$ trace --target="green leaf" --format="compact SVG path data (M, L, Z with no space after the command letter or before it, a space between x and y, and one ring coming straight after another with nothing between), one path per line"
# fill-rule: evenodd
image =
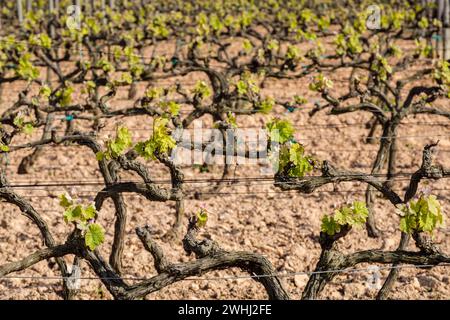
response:
M98 153L96 155L98 162L105 158L116 158L122 154L131 147L132 143L132 139L131 134L127 127L119 126L116 131L116 139L112 140L106 142L107 147L107 151L102 155Z
M25 134L29 135L33 133L34 129L33 125L30 123L28 123L24 125L22 129Z
M267 98L266 98L259 103L259 109L258 111L262 113L267 114L271 112L275 103L274 99L270 97L269 97Z
M105 156L104 152L100 151L96 153L96 160L98 161L102 161L105 157Z
M325 90L325 89L332 88L333 86L333 82L322 74L318 74L320 75L315 76L314 81L309 85L309 89L313 91L321 92Z
M297 95L295 95L294 98L295 103L298 105L302 105L307 103L308 101L305 97Z
M289 169L289 176L302 177L308 172L312 171L313 167L310 161L310 157L304 157L304 148L301 144L297 143L293 143L289 150L289 161L293 166Z
M323 216L321 230L331 236L335 234L340 231L343 226L359 227L364 225L368 216L368 210L365 203L358 201L354 201L351 206L344 206L336 210L335 211L333 216Z
M181 106L177 103L174 101L171 101L167 102L162 102L159 104L162 109L169 112L173 117L177 116L178 115L181 108Z
M4 152L6 152L10 151L10 150L9 146L6 145L2 143L0 143L0 150Z
M197 82L194 88L194 94L198 95L199 96L203 99L204 98L208 98L211 94L211 90L209 86L207 85L205 81L197 81Z
M39 93L39 95L43 96L43 97L48 99L50 96L52 91L50 87L46 85L44 85L40 88Z
M248 39L244 39L243 43L243 47L244 49L247 53L251 52L252 48L253 50L253 45L251 43Z
M96 210L94 205L92 204L90 205L84 209L82 214L84 219L84 220L88 220L93 219L95 218L97 214L97 210Z
M19 63L16 71L19 76L24 79L30 81L35 79L39 77L39 69L32 64L30 60L31 58L31 54L29 53L24 53L19 59Z
M50 49L52 44L51 38L46 34L44 33L42 33L39 35L40 45L43 47L47 49Z
M400 221L400 230L407 233L410 233L414 231L419 232L426 232L431 233L435 230L437 226L443 224L443 216L440 204L435 195L424 196L426 195L422 195L416 200L411 200L408 204L401 207L400 209L403 215Z
M269 122L266 126L269 132L269 136L271 140L275 142L284 143L288 141L293 138L294 130L294 128L292 124L287 120L274 119L273 121Z
M336 222L332 216L329 216L325 215L322 217L321 230L323 232L324 232L330 236L332 236L341 231L341 226Z
M145 95L147 97L152 100L154 99L158 99L163 93L165 91L161 88L150 88L146 90Z
M71 197L66 193L65 194L61 194L59 197L60 200L59 205L66 209L73 205L73 201Z
M279 46L279 45L278 41L273 39L274 40L270 40L267 46L268 49L271 50L278 50Z
M82 217L82 214L83 210L81 205L77 205L74 207L69 207L64 213L64 219L66 223L77 221L81 221Z
M196 222L197 227L205 227L208 220L208 214L206 210L202 209L200 209L197 213L197 224Z
M293 45L288 45L286 54L286 58L292 60L299 60L301 56L300 57L300 52L299 48Z
M427 29L429 26L429 22L427 18L423 16L419 22L418 23L419 28L423 29Z
M60 89L55 93L55 96L58 100L59 104L61 107L65 107L69 105L72 101L72 95L74 91L74 89L72 86L68 86Z
M24 118L18 115L13 119L13 123L16 127L21 128L23 127L24 123Z
M248 87L246 83L244 81L240 80L239 80L236 85L237 91L240 96L246 95L247 93Z
M169 119L160 117L154 119L153 128L153 133L151 137L147 141L136 143L135 149L138 154L146 159L151 159L155 160L156 158L155 154L167 154L171 150L176 147L176 142L174 138L169 135L169 130L167 126Z
M121 78L121 82L125 84L129 84L128 85L132 84L133 80L133 78L131 74L132 73L126 72L122 74Z
M227 117L226 122L232 126L233 128L237 128L238 127L237 124L236 117L232 112L228 112L227 115Z
M357 224L361 225L365 224L369 214L369 211L367 207L365 202L359 201L354 201L352 205L353 214L354 216L354 220Z
M102 69L105 73L114 72L115 68L114 67L108 60L104 59L100 59L97 63L96 67Z
M94 250L100 245L104 242L104 230L100 225L96 223L92 223L87 226L87 229L84 237L85 239L85 245L92 251Z

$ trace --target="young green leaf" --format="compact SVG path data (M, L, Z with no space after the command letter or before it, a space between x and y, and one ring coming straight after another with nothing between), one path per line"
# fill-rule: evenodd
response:
M428 196L422 195L416 200L411 200L408 204L401 207L400 210L402 214L400 221L400 230L406 233L410 233L414 231L419 232L425 232L432 233L439 225L443 224L443 216L441 206L435 195L430 195Z
M100 245L104 242L104 230L99 224L95 223L92 223L87 226L87 229L84 237L85 239L85 245L92 251L93 251Z
M201 208L197 213L197 224L196 222L197 227L205 227L208 220L208 213L205 209Z
M269 132L269 136L272 142L273 141L281 143L284 143L290 140L293 136L294 132L294 128L292 124L287 120L274 119L273 121L269 122L266 126Z
M342 227L346 226L355 227L359 227L363 226L366 222L368 215L368 210L365 203L358 201L354 201L351 206L344 206L339 209L335 210L334 215L332 216L323 215L321 230L326 233L330 236L332 236L340 231Z
M59 197L60 200L59 205L66 209L73 205L73 201L71 197L66 193L62 194Z

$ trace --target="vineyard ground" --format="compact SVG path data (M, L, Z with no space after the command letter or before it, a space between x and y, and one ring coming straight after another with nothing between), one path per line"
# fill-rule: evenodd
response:
M207 232L227 249L256 251L268 257L279 272L312 271L320 253L317 237L320 230L320 217L343 202L364 199L365 185L347 182L309 195L281 193L268 182L254 183L247 185L241 183L228 186L209 200L186 201L186 213L193 213L200 203L204 203L211 213ZM278 80L267 84L265 91L280 100L300 93L311 100L304 108L289 115L296 125L307 125L305 129L299 128L297 137L318 159L327 159L341 167L369 172L377 147L363 142L367 130L363 124L370 118L362 113L336 117L320 113L310 120L307 114L314 99L307 90L307 80L286 82ZM26 153L12 153L10 160L10 181L62 182L78 180L101 181L95 158L88 149L76 146L47 147L30 174L20 176L15 172L21 159ZM125 196L129 216L124 258L124 277L148 277L155 274L150 254L142 249L142 245L134 232L134 228L149 223L163 235L169 230L174 221L174 205L144 201L137 196ZM266 297L262 286L249 279L228 280L192 280L177 283L147 297L150 299L261 299ZM440 140L437 163L450 167L450 126L446 125L416 125L402 125L399 135L405 137L398 154L398 167L401 172L412 172L418 168L421 150L426 143ZM37 229L13 205L3 204L0 219L0 262L14 261L42 247ZM45 260L22 272L11 275L20 277L0 281L0 299L60 299L61 281L53 279L26 279L26 277L56 277L60 275L55 264L51 269ZM450 267L437 267L430 270L404 268L392 291L392 299L444 299L450 296ZM63 223L57 196L66 190L73 195L85 195L86 202L100 186L54 187L41 190L24 188L16 191L29 199L42 215L59 241L63 241L71 227ZM381 199L376 199L376 223L383 232L379 239L369 239L363 230L355 230L338 245L345 251L378 248L394 250L399 242L398 219L392 206ZM322 296L332 299L373 299L377 292L366 287L367 272L342 274L324 289ZM79 299L112 298L98 279L82 280ZM107 229L107 240L100 250L111 247L114 222L112 203L110 199L100 214L99 222ZM171 261L192 259L184 255L180 240L159 239L160 243ZM441 201L443 209L450 206L450 187L446 179L430 183ZM307 280L305 275L283 278L294 299L299 299ZM435 240L445 252L450 252L449 224L435 234ZM220 177L220 168L216 167L208 173L200 173L196 170L185 168L186 179L204 179L210 177ZM236 178L261 176L259 166L241 165L235 171ZM122 121L130 128L150 128L151 124L140 118L127 118ZM17 83L4 89L4 105L16 97L20 87ZM239 126L260 126L264 115L240 119ZM210 278L243 274L240 270L206 274ZM413 122L428 123L440 122L436 117L422 116ZM155 179L167 179L167 174L162 167L152 172ZM107 121L103 131L105 138L116 125ZM149 131L131 130L136 138L148 136ZM82 262L82 277L95 277ZM400 190L406 181L396 181L394 185ZM182 79L189 83L195 83L195 76ZM276 113L283 115L285 110L277 109ZM317 124L331 125L327 126L312 128ZM449 222L450 215L447 209L445 216ZM335 74L333 79L338 79L343 75ZM36 132L34 138L39 139L40 133ZM56 120L61 129L63 122ZM383 278L388 271L382 271Z

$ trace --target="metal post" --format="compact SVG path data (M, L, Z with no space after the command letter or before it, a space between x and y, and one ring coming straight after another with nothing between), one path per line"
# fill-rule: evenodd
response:
M444 5L443 16L441 20L443 25L443 32L442 36L443 40L443 54L442 56L444 60L449 60L450 58L450 0L445 0Z
M23 15L22 0L18 0L16 1L17 5L17 11L19 23L22 28L23 19Z

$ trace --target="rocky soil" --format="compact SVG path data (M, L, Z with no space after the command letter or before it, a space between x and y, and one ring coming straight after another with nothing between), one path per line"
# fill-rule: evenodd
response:
M203 203L211 213L206 232L225 248L231 250L250 250L267 256L280 273L286 273L285 284L293 299L298 299L307 281L307 275L290 276L289 273L312 271L320 253L317 237L320 231L320 217L348 201L364 200L365 184L345 183L326 187L310 195L280 192L269 181L231 184L208 200L186 200L186 215L193 214ZM377 150L377 145L364 143L368 130L364 124L371 118L363 113L338 116L332 116L322 112L311 118L307 115L318 97L307 90L308 79L297 81L269 81L263 91L279 99L287 99L296 94L304 95L310 102L302 109L289 114L280 107L274 111L277 115L289 117L297 127L296 138L305 145L307 151L319 159L326 159L339 167L369 172ZM11 183L38 182L102 181L94 156L88 148L70 145L66 146L47 146L30 173L23 175L17 174L17 166L28 151L15 152L9 157L8 176ZM133 231L138 226L150 224L162 235L169 231L174 221L174 203L152 203L139 196L125 194L129 217L124 258L124 277L146 278L155 274L150 254L146 251ZM434 116L422 116L405 120L399 131L400 141L397 167L399 172L411 173L417 169L421 160L421 151L425 144L439 140L439 150L436 155L436 162L450 167L450 124L447 119ZM149 299L260 299L267 297L261 285L250 279L191 279L177 283L147 297ZM20 213L19 208L2 202L0 218L0 263L14 261L43 247L38 229ZM16 278L0 279L0 299L60 299L61 284L59 280L39 278L61 276L53 263L40 262L27 270L13 274ZM47 222L58 241L63 241L72 228L63 222L57 196L67 191L75 198L82 198L87 204L103 186L18 188L17 192L29 200ZM450 297L449 266L430 269L403 268L391 295L392 299L446 299ZM393 207L385 200L378 198L375 207L377 224L382 231L381 238L369 239L364 230L354 230L338 244L346 252L372 248L395 249L399 241L399 219ZM373 299L377 291L367 287L368 272L343 273L325 288L321 299ZM77 299L111 299L110 295L99 280L83 280ZM99 221L107 231L107 241L99 248L106 257L111 246L114 221L111 201L108 201L100 213ZM136 140L150 136L151 120L143 117L119 119L130 128ZM194 259L185 255L180 240L161 238L159 242L172 262ZM450 204L448 179L428 182L441 202L448 221ZM187 179L219 178L221 174L220 166L214 166L206 174L193 167L183 168ZM237 165L234 177L262 177L260 165ZM450 252L450 229L443 227L435 233L435 240L445 252ZM17 97L21 84L15 84L4 88L2 110ZM269 116L239 117L239 126L260 126ZM160 166L149 160L148 164L155 179L168 179L168 173ZM206 274L203 278L214 278L244 274L239 269ZM103 140L112 134L117 122L107 121L98 138ZM187 191L209 190L211 184L188 184ZM125 107L133 102L125 100L126 92L121 92L114 104ZM331 76L335 81L335 91L343 90L342 73ZM184 83L193 84L199 75L192 75L181 79ZM83 262L82 277L95 276ZM403 191L406 181L394 181L395 190ZM63 130L64 120L56 120L54 125ZM387 274L388 270L381 270L382 280ZM32 139L39 139L40 133L36 132ZM82 128L83 124L75 121L75 126ZM131 176L124 175L121 179L126 180ZM142 85L137 92L145 90ZM368 268L366 264L357 268Z

